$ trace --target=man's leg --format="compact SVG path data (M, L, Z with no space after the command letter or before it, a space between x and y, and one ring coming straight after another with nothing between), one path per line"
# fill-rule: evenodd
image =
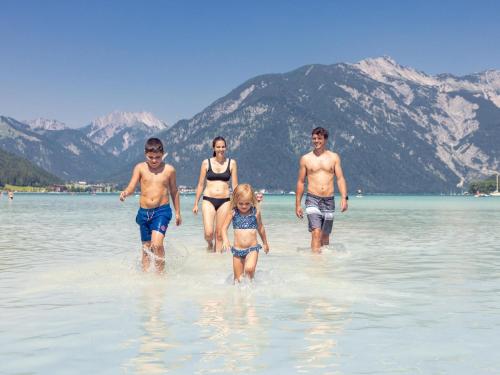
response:
M322 233L320 228L313 228L311 232L311 250L314 252L320 252L321 250L321 243Z

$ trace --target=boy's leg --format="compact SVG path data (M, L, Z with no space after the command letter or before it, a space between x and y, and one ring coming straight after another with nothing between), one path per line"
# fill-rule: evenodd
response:
M155 266L156 270L160 273L164 271L165 265L165 252L163 243L165 235L155 230L152 231L151 247L151 251L154 255Z
M222 228L224 221L224 220L228 213L231 209L230 203L229 201L223 204L222 204L216 212L216 221L215 240L216 238L215 245L215 250L218 252L222 252Z
M214 247L213 241L214 239L214 221L216 214L215 208L214 208L213 204L208 201L204 200L202 202L202 213L204 229L204 237L207 242L207 250L213 251Z
M245 259L240 257L234 256L233 257L233 268L234 278L234 282L238 281L239 283L241 280L241 278L244 272Z
M244 271L245 275L249 277L251 279L255 278L254 277L256 266L258 259L258 251L251 251L245 258L244 267Z
M151 241L146 241L142 242L142 269L145 273L149 270L150 264L150 257L149 252L151 252Z

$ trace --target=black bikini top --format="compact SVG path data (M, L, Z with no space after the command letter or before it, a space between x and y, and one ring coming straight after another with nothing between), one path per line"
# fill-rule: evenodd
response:
M208 160L208 169L206 175L206 179L210 181L224 181L228 182L230 180L231 176L230 165L231 159L228 160L228 165L226 171L225 171L221 173L216 173L212 170L210 161L210 157Z

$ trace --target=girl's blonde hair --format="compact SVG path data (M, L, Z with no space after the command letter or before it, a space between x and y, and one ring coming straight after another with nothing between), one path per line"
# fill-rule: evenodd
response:
M242 199L247 199L251 201L253 206L256 207L258 203L253 190L250 184L238 184L234 190L231 199L231 208L235 208L236 207L238 202Z

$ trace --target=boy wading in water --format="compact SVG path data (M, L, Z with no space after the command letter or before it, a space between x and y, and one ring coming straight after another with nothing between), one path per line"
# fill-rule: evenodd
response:
M138 163L134 169L128 186L120 195L120 200L124 201L127 196L134 193L136 185L140 182L141 191L140 206L136 218L136 222L140 227L141 240L143 245L142 252L142 263L143 271L148 271L150 264L150 254L154 260L157 272L164 272L165 262L165 254L163 242L168 225L172 217L172 212L169 202L169 192L171 197L175 211L176 226L181 224L180 204L179 195L176 183L176 173L174 167L163 162L164 151L162 142L157 138L149 138L145 145L146 162Z
M329 237L333 227L333 215L335 207L334 198L334 178L337 177L337 183L341 197L341 212L348 210L348 199L346 182L344 178L341 166L341 161L339 155L326 149L326 144L328 137L328 131L321 127L317 127L312 132L312 137L313 151L309 152L301 157L300 161L296 192L296 216L303 219L303 211L301 205L301 200L304 193L304 183L307 176L307 191L305 203L309 230L311 233L311 248L313 252L321 252L321 247L329 244Z

